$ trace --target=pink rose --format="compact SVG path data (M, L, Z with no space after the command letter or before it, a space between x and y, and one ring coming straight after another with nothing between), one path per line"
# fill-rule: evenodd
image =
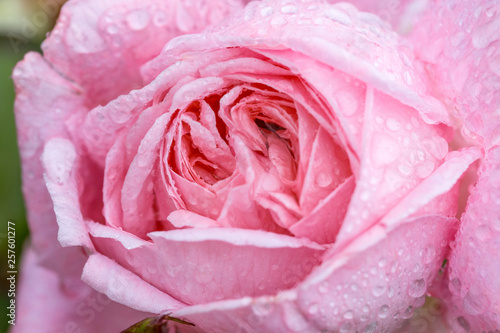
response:
M15 103L24 180L33 243L24 258L16 332L117 332L149 316L168 313L196 326L168 322L182 332L421 332L440 325L450 331L491 330L500 326L498 313L499 272L489 264L485 254L498 255L498 97L494 94L499 82L492 52L485 47L498 41L491 20L496 17L496 10L478 14L470 7L432 4L422 15L404 3L405 18L383 17L404 28L418 21L413 32L403 38L375 15L359 11L350 4L327 4L319 1L254 1L242 9L243 2L73 0L64 6L59 23L43 46L44 56L29 54L13 71L18 95ZM447 305L424 322L410 319L426 303L426 296L439 297ZM480 36L463 34L461 43L469 43L454 53L455 42L449 35L468 28L453 23L459 12ZM462 214L467 193L460 189L479 177L461 222L456 218ZM484 82L489 84L479 92L494 93L484 102L470 89ZM443 28L429 23L437 18L449 25ZM492 283L498 292L482 297ZM359 6L380 13L360 0ZM466 73L453 74L454 66ZM435 43L431 36L443 36Z

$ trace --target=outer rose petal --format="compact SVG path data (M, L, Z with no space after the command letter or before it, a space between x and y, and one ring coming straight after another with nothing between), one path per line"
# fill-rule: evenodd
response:
M412 316L415 308L423 305L427 286L437 273L447 250L446 244L452 239L457 219L438 216L426 216L408 220L390 231L376 227L352 243L346 251L327 261L294 290L282 292L273 297L246 298L192 306L177 311L173 314L196 324L200 332L257 332L262 333L313 332L353 332L357 331L374 332L392 330L398 325L402 328L409 323L405 320ZM426 233L426 237L413 237L422 233Z
M13 74L17 95L15 105L15 112L23 175L23 190L27 211L33 245L39 255L42 265L56 269L63 275L77 274L84 262L83 252L72 249L62 249L57 240L58 228L54 212L52 201L43 178L43 168L41 162L41 155L44 148L44 143L53 137L69 138L65 122L71 114L87 113L87 109L83 106L84 102L81 89L60 75L37 53L28 53L23 61L16 66Z
M131 90L142 86L143 82L139 72L140 66L157 55L166 42L172 38L183 33L191 33L199 31L211 24L219 21L226 15L242 6L239 0L224 0L220 1L198 0L187 2L175 0L164 1L158 0L137 1L133 0L73 0L63 6L57 25L42 47L45 57L58 69L81 86L85 92L87 105L92 107L101 104L105 104L112 99Z
M78 279L72 280L72 284L68 286L62 284L57 275L51 271L38 265L38 258L33 249L29 247L23 254L19 292L17 296L17 316L16 325L9 331L13 333L36 332L43 333L66 332L92 332L96 333L117 332L152 314L137 311L123 305L114 302L104 295L96 292Z
M154 243L148 242L122 231L98 224L93 223L89 225L93 241L99 253L115 260L132 274L136 274L149 284L187 304L199 304L217 300L271 294L294 286L308 275L312 269L320 263L320 257L324 251L323 247L307 240L255 230L223 228L190 229L149 233ZM94 282L94 279L108 280L112 277L108 274L96 276L89 272L85 274L85 281L92 285L103 285L105 282ZM137 291L128 289L131 295ZM100 291L109 290L101 288Z
M234 15L220 24L207 29L203 34L182 36L174 39L167 44L161 55L144 66L142 70L146 78L152 79L168 66L176 62L184 53L231 47L248 47L257 52L264 50L290 48L375 86L382 91L417 109L428 123L449 122L447 111L439 101L429 95L423 71L418 62L414 61L412 53L408 45L393 32L387 29L376 16L358 12L352 6L335 6L322 3L306 3L298 2L291 4L287 1L251 2L241 15ZM323 82L310 82L313 86L327 84ZM292 15L300 11L301 15ZM305 21L311 23L301 24Z
M376 1L368 0L351 0L349 2L356 6L358 9L375 14L384 20L390 23L395 30L401 33L408 33L413 27L413 26L418 24L418 19L427 6L429 0L380 0ZM339 2L336 0L328 0L332 3Z
M463 131L466 138L473 139L484 145L487 149L500 143L500 96L498 92L500 88L500 50L498 46L500 41L500 12L497 1L489 0L474 0L470 1L450 0L441 1L433 0L427 11L411 36L417 54L420 58L428 63L427 68L434 81L436 93L442 95L457 119L457 127L465 126Z
M474 332L493 331L500 328L500 272L497 264L500 260L500 148L496 147L488 152L480 169L479 179L469 199L466 211L462 218L461 226L453 250L449 265L449 289L452 295L448 317L454 332Z

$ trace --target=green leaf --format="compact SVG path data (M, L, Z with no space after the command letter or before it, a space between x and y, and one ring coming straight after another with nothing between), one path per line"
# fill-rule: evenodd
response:
M171 321L190 326L196 326L191 323L181 319L173 317L167 314L162 316L150 317L145 319L135 324L120 333L169 333L167 325L168 325L168 321Z

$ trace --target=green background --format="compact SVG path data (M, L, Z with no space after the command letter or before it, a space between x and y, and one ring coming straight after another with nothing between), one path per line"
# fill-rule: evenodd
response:
M20 166L16 135L13 106L15 96L13 83L11 79L12 70L16 63L22 59L25 53L31 50L39 50L39 43L35 42L24 42L13 47L12 40L0 36L0 162L0 224L2 228L0 232L0 252L2 256L0 263L0 275L1 297L2 317L0 321L0 332L7 332L8 325L7 308L9 303L7 273L7 221L15 222L16 230L16 262L19 268L23 243L27 236L28 232L21 188ZM17 278L19 282L19 273Z

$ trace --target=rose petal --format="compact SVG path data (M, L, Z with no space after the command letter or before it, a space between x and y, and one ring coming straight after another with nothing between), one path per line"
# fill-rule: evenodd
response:
M267 296L256 298L252 298L248 297L235 300L231 300L187 307L173 313L173 315L184 318L196 324L200 331L209 333L224 332L273 333L277 332L281 333L302 332L318 332L313 324L307 322L304 316L298 308L295 303L297 297L295 292L283 292L271 297Z
M201 35L180 36L169 42L160 55L145 65L145 71L152 75L168 65L174 55L178 57L187 52L212 50L227 47L247 47L257 52L262 49L265 54L266 49L276 49L277 44L282 48L290 48L375 86L385 93L395 96L404 103L416 108L429 123L450 122L447 111L440 102L428 93L423 71L414 60L411 50L398 36L386 28L376 16L357 12L354 7L323 4L315 4L312 10L307 3L295 3L290 8L287 0L249 4L241 15L235 15L218 26L213 27ZM288 9L302 14L294 16ZM317 24L300 24L306 20ZM322 85L321 81L313 84ZM322 13L322 17L318 17L318 13Z
M305 237L320 244L329 244L334 243L338 232L340 229L346 213L352 193L355 187L355 178L352 176L347 179L330 194L322 200L314 210L288 229L297 237Z
M42 161L44 169L44 176L48 190L52 199L59 229L57 239L63 247L74 246L83 246L93 250L93 246L89 238L82 214L78 194L75 167L77 158L75 149L71 141L59 138L53 138L46 145L42 157Z
M383 230L378 227L353 243L349 251L331 259L314 272L294 290L281 292L271 297L244 298L190 306L172 313L194 323L203 332L240 331L260 333L283 332L365 331L366 332L393 330L395 325L403 325L417 307L422 305L427 286L437 273L447 249L446 243L452 238L455 230L456 219L437 216L427 216L409 220L392 230ZM428 237L411 237L416 233L421 235L423 229ZM420 257L419 252L425 253Z
M500 13L496 1L478 0L465 2L456 0L445 0L447 1L432 2L411 36L411 40L416 47L416 53L423 60L428 63L429 72L433 82L433 90L445 100L457 117L462 120L465 127L462 132L468 140L473 140L489 148L500 144L500 95L498 91L500 84L500 50L497 45L500 38L498 31L500 27Z
M174 299L143 280L138 276L118 264L113 260L99 253L94 253L89 258L84 268L82 276L82 280L91 286L95 290L107 295L111 299L119 303L140 311L144 311L157 314L171 311L183 307L182 303Z
M22 272L18 287L16 302L17 309L15 325L11 327L10 333L33 332L47 333L56 332L116 332L124 329L145 317L151 314L137 311L123 305L114 302L104 295L96 292L78 279L73 279L71 285L65 286L55 273L40 266L38 262L39 258L31 247L23 251Z
M419 24L418 18L419 19L423 11L427 8L429 1L425 0L400 0L396 1L390 0L373 1L367 0L351 0L350 3L356 6L358 9L375 14L382 19L390 23L394 29L400 33L405 34L409 33L415 25ZM334 3L339 2L336 0L329 0L328 2Z
M344 223L338 237L337 242L352 239L356 234L382 217L424 179L428 177L441 162L448 150L447 143L443 136L446 132L441 126L429 125L420 119L416 110L403 104L391 97L368 87L363 134L364 135L360 174Z
M92 107L105 104L114 98L142 86L143 82L139 70L140 66L158 54L165 43L172 38L180 34L200 31L207 26L220 20L234 10L241 8L241 3L236 0L228 0L220 1L217 6L205 6L205 1L189 2L148 0L140 2L129 0L94 0L90 1L74 1L63 6L56 26L42 47L45 57L63 73L83 87L88 105Z
M462 218L461 227L458 233L449 264L449 289L452 295L449 305L450 311L446 314L454 332L474 332L493 331L500 326L500 318L498 317L500 300L500 283L498 267L495 263L499 261L500 247L500 219L498 209L500 201L500 148L496 147L488 152L483 160L478 181L469 198L466 211Z
M53 136L68 137L64 123L72 113L83 113L87 112L83 102L80 89L60 75L36 53L28 53L23 61L16 66L13 74L17 95L15 105L15 112L23 175L23 190L33 244L45 266L58 270L62 275L70 275L76 272L63 265L80 261L75 259L75 251L70 249L63 250L57 240L58 227L53 208L53 204L44 181L42 163L40 158L46 141Z
M482 154L479 149L473 147L457 152L449 153L445 162L432 173L429 177L425 179L419 184L382 218L380 223L387 225L393 224L406 218L429 203L434 198L446 193L457 183L459 179L473 162L480 158ZM449 198L449 200L456 200L456 198Z
M356 239L341 251L336 252L304 281L298 288L298 303L305 316L320 329L353 331L370 329L378 331L393 330L413 315L413 310L423 304L428 287L436 276L448 249L447 245L454 235L457 219L431 215L406 220L394 228L385 229L377 225Z
M304 239L299 239L260 231L225 228L187 229L150 233L153 243L143 241L136 237L121 231L97 224L89 224L93 241L100 253L114 259L127 270L139 276L156 288L188 304L197 304L217 300L276 293L279 290L290 288L307 275L319 262L323 247ZM90 272L85 279L92 279Z
M221 225L216 221L201 215L192 212L187 210L174 210L168 217L168 221L177 228L191 227L192 228L202 228L221 227Z

